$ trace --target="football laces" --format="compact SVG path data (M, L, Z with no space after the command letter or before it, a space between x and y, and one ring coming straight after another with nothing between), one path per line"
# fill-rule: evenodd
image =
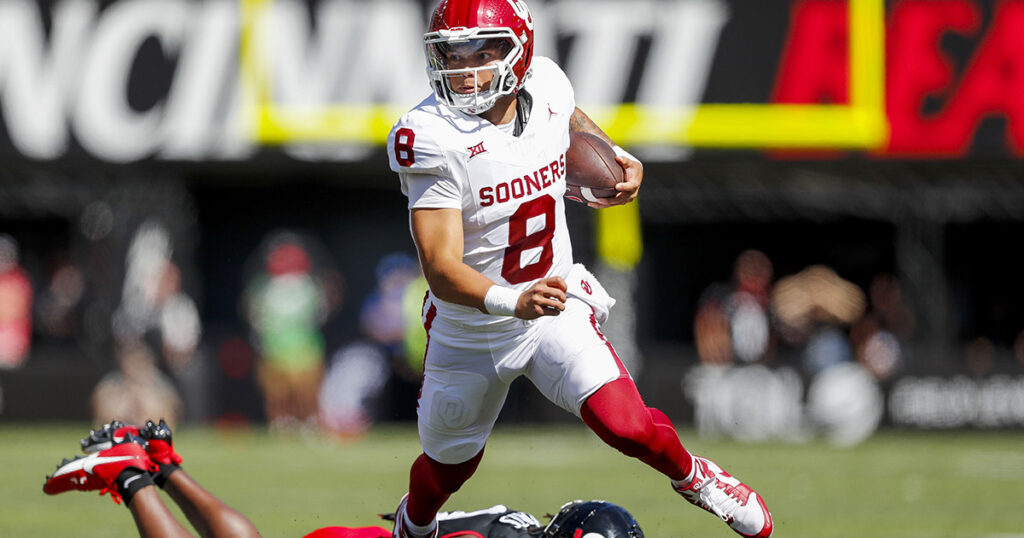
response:
M712 478L700 487L698 497L703 505L722 520L728 522L732 517L732 512L739 507L740 503L738 499L734 498L719 487L719 482L716 478Z

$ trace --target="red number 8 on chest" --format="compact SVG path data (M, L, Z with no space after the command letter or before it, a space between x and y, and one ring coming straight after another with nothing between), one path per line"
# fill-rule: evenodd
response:
M556 202L550 195L546 194L535 199L522 203L509 220L509 246L505 249L501 276L511 284L518 284L535 280L544 276L551 268L553 261L553 250L552 241L555 230L555 216ZM523 252L537 248L541 249L539 259L525 266L522 265ZM528 222L535 217L543 217L544 227L528 234Z

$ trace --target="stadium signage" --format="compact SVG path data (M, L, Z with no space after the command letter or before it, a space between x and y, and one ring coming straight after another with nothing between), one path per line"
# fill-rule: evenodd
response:
M261 144L252 138L247 92L239 49L245 47L246 2L169 0L33 2L0 0L0 116L0 146L31 160L50 161L84 153L103 162L123 163L149 159L178 161L243 160L253 157ZM347 0L325 0L312 6L297 0L278 0L262 3L256 26L272 37L254 46L272 69L266 76L275 103L285 106L313 106L313 115L324 116L323 103L344 104L354 115L383 105L387 117L372 129L360 129L351 141L375 146L380 135L400 112L427 95L420 41L426 13L420 2L358 2ZM579 0L537 5L533 12L558 29L539 33L537 50L554 54L557 35L573 35L575 44L565 68L580 84L579 98L585 102L615 104L627 90L628 77L623 77L640 35L653 35L653 59L675 54L692 59L688 66L640 82L639 95L649 102L696 102L714 50L713 46L725 16L720 1L667 2L670 13L693 29L680 39L676 26L655 27L655 17L638 19L626 29L621 26L621 13L632 8L629 0L593 4ZM303 158L308 151L286 148L294 157ZM366 155L355 151L342 158L360 158Z
M101 11L99 0L55 3L49 11L37 4L21 1L0 1L0 35L4 35L4 46L0 47L0 102L7 139L17 152L32 160L52 160L67 156L72 150L72 138L93 158L116 163L134 161L155 156L172 160L244 158L253 150L237 129L237 82L233 79L234 53L237 37L237 11L232 2L187 2L175 0L146 0L113 3ZM48 35L44 23L44 13L50 22Z
M843 363L810 377L806 385L798 372L788 367L772 369L760 365L728 367L700 365L688 371L682 382L683 393L693 403L694 421L702 435L713 437L726 436L745 441L783 440L797 441L820 435L839 444L855 444L867 438L883 423L902 428L929 430L974 428L981 429L1019 428L1024 425L1024 377L1003 375L976 377L903 376L888 383L878 383L857 363Z
M995 119L1005 120L1005 138L990 141L995 148L1003 145L1016 156L1024 153L1024 46L1020 31L1024 26L1024 1L1010 0L993 5L986 25L983 2L964 0L903 0L891 3L887 33L885 104L889 126L889 142L875 149L880 153L896 156L965 156L971 149L983 121ZM794 4L787 46L781 60L773 100L780 103L849 102L849 48L841 45L848 42L847 8L841 2L814 0ZM974 51L955 53L950 50L948 43L960 43L961 52L968 43Z
M1015 29L1024 28L1024 0L901 0L888 4L888 26L877 24L884 46L872 48L873 19L885 18L881 0L787 2L790 13L773 31L786 46L771 49L751 42L743 60L721 50L740 9L768 15L779 11L779 1L732 5L724 0L535 1L530 4L538 25L538 53L559 57L577 90L577 101L600 117L618 139L637 144L772 148L786 147L857 148L879 155L920 157L1024 153L1024 48ZM267 143L279 144L293 158L359 160L380 143L396 116L427 92L419 40L429 2L329 0L211 0L59 1L0 0L0 152L42 162L85 157L115 164L142 161L246 161L259 154ZM762 109L718 107L719 90L708 82L717 71L740 75L759 91L750 107L765 107L765 123L754 121ZM834 128L797 129L793 122L804 110L774 105L851 104L837 107L816 105L820 118L848 122L852 131ZM301 142L346 142L346 151L314 152ZM765 76L745 73L750 59L777 67ZM862 66L882 66L882 75L859 79ZM728 129L739 113L753 133ZM280 108L306 111L286 117L274 113ZM861 60L883 50L887 61ZM982 129L994 119L1006 128ZM252 106L268 97L275 107ZM303 129L306 119L319 127Z
M895 425L927 429L943 429L973 427L978 428L995 428L1018 427L1024 425L1024 378L998 375L987 378L973 378L962 376L950 378L930 377L906 377L898 380L889 393L889 408L892 421Z

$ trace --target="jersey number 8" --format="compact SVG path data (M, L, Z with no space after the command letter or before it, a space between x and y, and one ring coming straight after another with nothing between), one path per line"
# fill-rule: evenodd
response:
M502 277L511 284L518 284L538 279L544 276L553 264L553 250L552 243L555 225L555 200L549 195L544 195L535 199L522 203L509 220L509 246L505 249L502 272ZM539 259L523 267L522 260L525 251L541 248ZM528 233L528 222L535 217L544 217L544 228Z
M395 135L394 150L396 159L399 164L404 167L412 166L415 162L415 155L413 149L415 138L415 134L413 130L408 128L402 128L397 131Z

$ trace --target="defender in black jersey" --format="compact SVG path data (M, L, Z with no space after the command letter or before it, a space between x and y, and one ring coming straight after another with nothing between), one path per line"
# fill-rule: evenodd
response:
M615 504L600 500L586 501L577 500L565 504L547 525L543 525L531 514L510 509L503 505L497 505L487 509L471 512L443 512L438 514L439 538L643 538L644 534L637 522L629 512ZM390 538L391 532L380 527L362 528L329 527L316 531L304 538ZM394 519L394 514L388 514L382 517L390 520Z

